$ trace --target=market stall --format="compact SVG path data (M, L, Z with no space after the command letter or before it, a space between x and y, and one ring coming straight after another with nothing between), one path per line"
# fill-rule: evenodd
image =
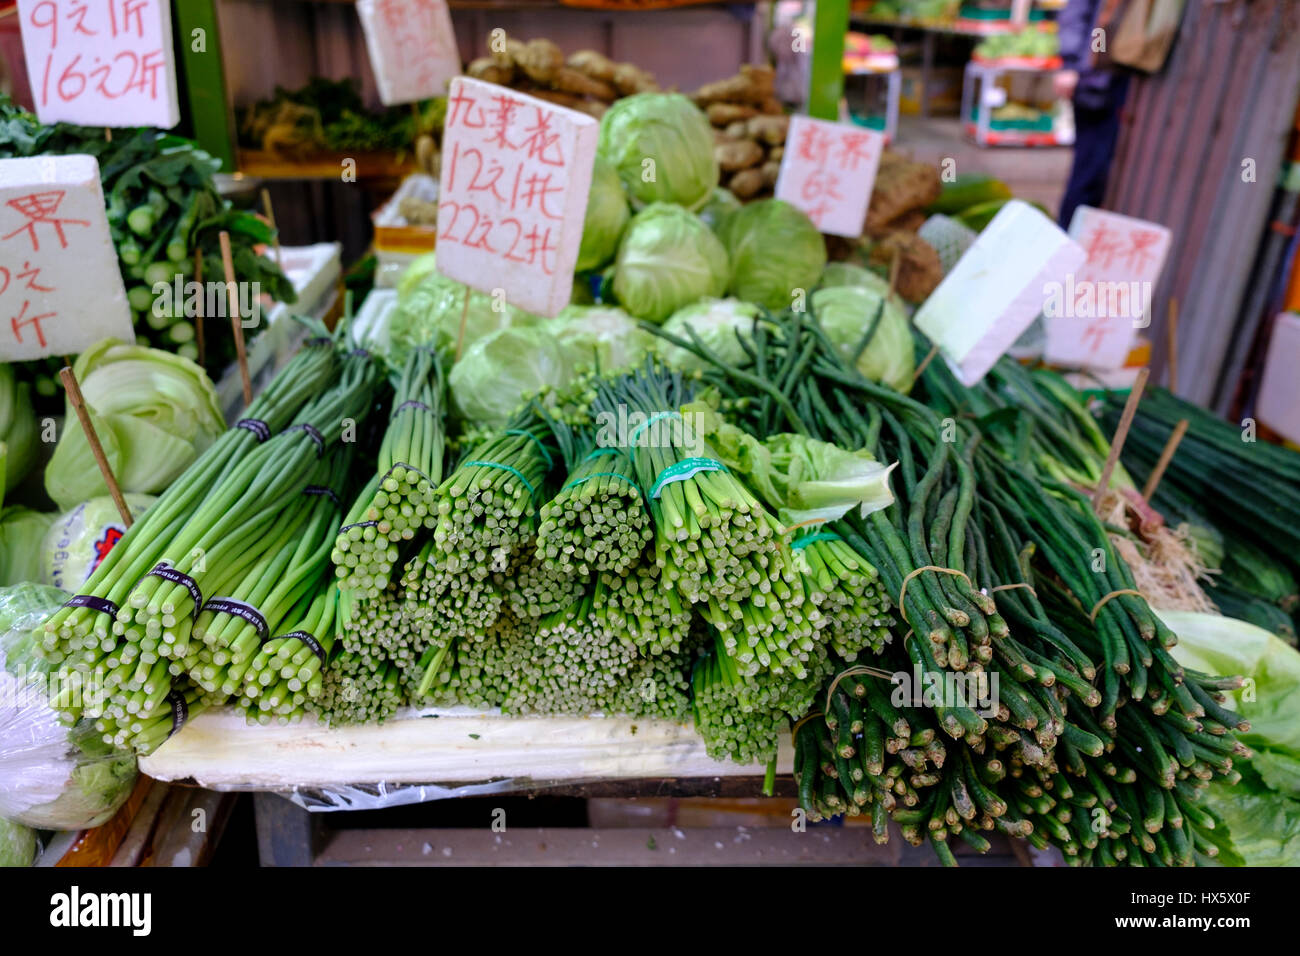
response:
M33 113L0 99L0 241L25 244L0 266L0 305L19 296L0 368L0 664L0 825L26 864L41 832L81 831L68 860L208 860L239 793L253 791L263 864L584 861L576 835L537 834L549 854L508 855L490 831L326 827L323 819L452 799L528 795L782 798L779 825L712 862L1174 866L1295 862L1300 833L1296 720L1300 451L1179 399L1177 373L1147 367L1152 304L1176 238L1161 224L1083 205L1065 229L1000 179L908 157L891 79L884 115L856 115L845 71L897 77L884 42L846 40L847 6L819 7L806 108L785 103L779 67L751 61L684 88L628 59L513 32L462 47L445 4L411 4L419 32L363 2L357 11L381 108L346 81L282 90L241 112L245 173L260 152L348 172L408 150L366 218L372 248L355 264L335 238L283 246L269 195L241 208L210 155L171 129L177 96L87 111L77 95ZM962 111L986 141L999 126L989 93L1009 69L1045 76L1059 66L1036 32L1029 43L988 39L972 68L985 87ZM663 826L635 839L592 823L616 862L706 861L720 826L691 841ZM1274 384L1261 407L1282 424L1292 393ZM197 812L221 825L185 838L177 821ZM806 24L793 19L775 37L799 43Z

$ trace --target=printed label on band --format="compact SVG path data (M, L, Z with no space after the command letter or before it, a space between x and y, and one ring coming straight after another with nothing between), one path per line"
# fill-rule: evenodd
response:
M305 630L298 630L282 635L282 639L297 639L312 651L312 652L319 660L323 667L326 663L326 652L314 636Z
M337 495L330 489L322 486L314 485L308 485L304 490L304 495L325 496L329 498L336 506L340 505L340 501Z
M165 562L161 562L148 572L146 576L158 576L170 582L183 585L189 592L194 604L192 618L197 619L203 605L203 599L202 594L196 582L190 577L175 569Z
M428 404L415 400L408 400L397 406L393 411L393 415L395 416L402 411L409 408L413 408L427 412L432 414L433 410Z
M305 345L310 346L316 346L333 345L333 340L327 336L316 336L306 340Z
M76 595L62 605L70 608L85 607L110 616L115 617L119 609L117 605L110 601L91 595Z
M343 526L340 528L338 533L341 534L353 528L368 528L377 527L378 521L365 521Z
M657 478L651 490L650 498L658 499L664 485L684 481L700 473L716 471L726 472L727 468L722 462L708 458L694 457L685 459L664 469Z
M219 613L224 613L237 617L254 626L257 632L259 641L266 641L269 631L265 618L256 608L231 598L212 598L206 604L204 609Z
M189 714L188 705L184 693L173 688L165 699L171 705L172 713L172 726L168 734L168 739L181 729L188 720Z
M235 423L235 428L247 430L253 433L257 438L260 443L266 441L270 436L270 428L264 421L253 419L242 419Z
M313 426L309 423L302 423L285 428L285 432L304 431L315 444L318 458L323 454L324 446L324 439L320 432Z

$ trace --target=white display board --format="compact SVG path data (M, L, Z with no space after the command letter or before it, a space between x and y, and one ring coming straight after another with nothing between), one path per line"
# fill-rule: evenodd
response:
M568 304L583 227L599 125L592 117L503 87L459 76L452 82L443 137L437 232L437 271L488 294L499 291L510 305L544 316L554 316Z
M108 225L97 160L90 156L72 155L0 160L0 361L22 361L50 355L72 356L107 336L134 342L131 314Z
M804 116L793 116L791 120L774 196L789 203L805 212L822 233L855 238L862 234L880 158L886 142L884 134L853 125L823 121Z
M416 101L446 94L449 81L461 72L461 61L447 3L443 0L358 0L356 6L365 37L368 52L382 102L391 105Z
M27 70L37 114L42 123L66 122L87 126L172 128L179 120L175 62L172 41L171 5L165 0L18 0L17 8Z

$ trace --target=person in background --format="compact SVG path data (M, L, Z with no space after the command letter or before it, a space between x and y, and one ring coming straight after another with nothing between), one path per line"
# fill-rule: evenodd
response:
M1072 99L1076 132L1071 170L1059 211L1058 222L1067 230L1077 205L1100 206L1104 196L1110 167L1118 140L1120 111L1127 91L1128 75L1121 70L1099 62L1092 35L1100 17L1109 23L1118 5L1114 0L1069 0L1058 19L1059 39L1063 68L1053 77L1054 89L1058 96Z

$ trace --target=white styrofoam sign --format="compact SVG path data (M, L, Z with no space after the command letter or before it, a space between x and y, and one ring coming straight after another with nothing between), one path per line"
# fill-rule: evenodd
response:
M1149 327L1151 298L1162 269L1171 240L1170 231L1161 225L1081 205L1070 222L1069 235L1085 249L1086 261L1058 287L1046 289L1044 311L1046 334L1044 357L1051 364L1105 370L1121 368L1133 346L1137 329Z
M18 0L19 22L29 79L37 114L42 123L67 122L86 126L172 128L179 120L170 2L161 0Z
M1063 281L1084 263L1084 251L1044 214L1023 201L1011 200L1002 208L917 311L914 323L936 344L958 378L968 387L978 382L1042 311L1044 286Z
M451 84L443 137L437 230L437 271L489 294L500 289L508 303L538 315L553 316L568 304L583 226L599 127L594 118L494 84L459 76Z
M776 198L786 201L805 212L822 233L855 238L861 236L885 138L883 134L852 125L819 120L804 116L793 116L791 120L775 191Z
M1300 443L1300 377L1295 372L1300 363L1300 315L1285 312L1277 317L1271 336L1257 402L1257 416L1260 421L1289 441Z
M0 361L22 361L50 355L73 355L106 336L134 342L131 316L108 226L97 161L88 155L0 160Z
M450 80L461 72L461 62L446 0L359 0L356 4L381 99L387 106L445 95Z

